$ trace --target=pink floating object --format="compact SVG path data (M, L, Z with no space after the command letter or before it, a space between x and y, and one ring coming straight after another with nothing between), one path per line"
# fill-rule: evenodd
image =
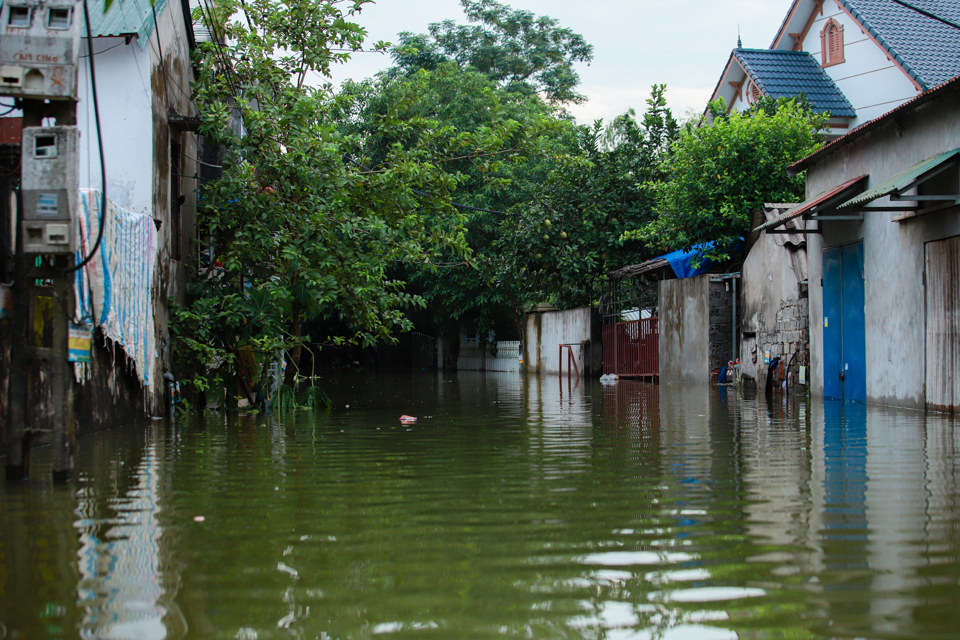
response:
M416 423L418 419L415 417L407 415L401 415L400 418L400 422L404 424L409 424Z

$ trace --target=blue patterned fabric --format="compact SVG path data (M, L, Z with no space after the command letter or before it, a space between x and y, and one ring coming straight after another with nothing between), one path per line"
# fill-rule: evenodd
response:
M75 284L76 301L75 318L78 322L91 321L100 327L104 335L120 346L133 364L142 383L148 386L156 351L152 290L157 256L157 230L150 216L129 211L108 201L104 221L104 232L98 252L86 266L77 272ZM87 256L96 240L101 217L101 192L83 188L80 192L80 256Z

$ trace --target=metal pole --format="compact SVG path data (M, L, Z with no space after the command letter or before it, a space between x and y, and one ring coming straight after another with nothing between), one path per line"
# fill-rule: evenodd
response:
M735 363L738 358L737 353L737 277L732 277L732 292L733 296L732 313L732 327L733 357L732 359Z

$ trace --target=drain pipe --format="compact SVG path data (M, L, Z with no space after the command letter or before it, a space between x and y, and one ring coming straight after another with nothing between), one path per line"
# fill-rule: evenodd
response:
M737 284L737 277L732 277L732 292L733 296L732 313L732 335L733 355L732 359L735 363L738 359L737 350Z

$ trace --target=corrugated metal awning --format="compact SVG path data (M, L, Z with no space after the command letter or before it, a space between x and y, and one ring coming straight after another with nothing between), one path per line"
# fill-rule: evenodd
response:
M782 215L755 228L754 231L764 231L774 229L796 218L803 216L809 217L835 205L839 202L848 199L853 193L861 191L868 176L865 174L847 181L822 194L807 200Z
M122 36L136 35L141 48L145 46L154 28L154 10L158 18L165 8L167 0L157 0L151 5L150 0L114 0L106 13L102 9L102 4L97 3L89 8L91 31L95 37ZM87 34L86 24L81 23L81 36L86 38Z
M892 200L912 200L925 199L914 196L904 196L903 193L913 188L938 173L937 169L944 170L948 168L951 161L956 163L960 154L960 148L957 148L916 164L902 171L883 183L840 204L838 208L848 208L861 207L876 199L890 195Z

